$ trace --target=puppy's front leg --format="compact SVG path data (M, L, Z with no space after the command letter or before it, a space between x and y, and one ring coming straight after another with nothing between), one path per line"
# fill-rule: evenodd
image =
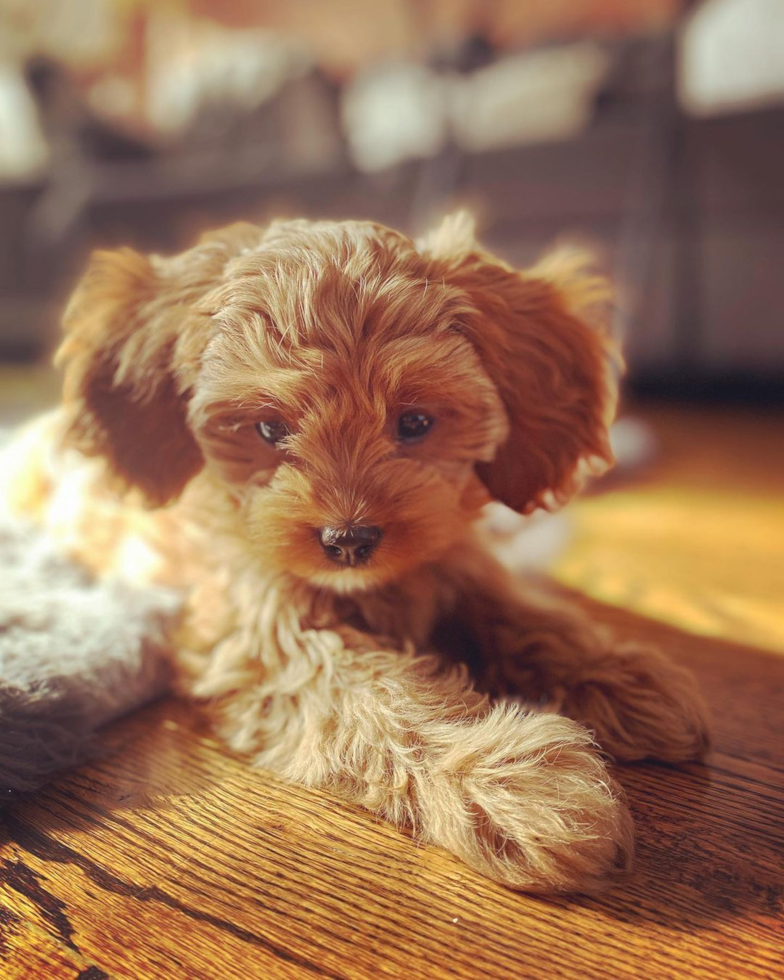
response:
M371 636L340 627L334 630L306 630L297 638L302 650L274 676L241 680L224 702L225 728L234 747L253 752L257 763L300 783L334 792L400 826L410 826L418 837L450 850L479 871L511 887L536 891L595 891L609 877L629 866L632 849L631 820L587 732L574 722L554 715L528 713L513 705L492 706L468 684L465 670L445 671L437 658L375 647ZM209 677L200 692L210 693Z
M488 558L480 576L462 584L461 609L482 653L477 670L481 687L497 697L514 696L539 700L589 728L603 749L620 761L653 758L675 762L701 757L709 746L707 712L692 675L652 646L616 642L607 630L595 625L574 611L547 601L533 601L524 594L522 585Z

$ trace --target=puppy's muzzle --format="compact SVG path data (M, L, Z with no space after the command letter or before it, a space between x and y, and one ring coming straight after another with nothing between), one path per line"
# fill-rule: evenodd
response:
M342 528L326 527L319 530L319 538L323 549L328 559L338 565L353 567L364 564L369 560L381 538L381 531L379 527L357 526L351 526Z

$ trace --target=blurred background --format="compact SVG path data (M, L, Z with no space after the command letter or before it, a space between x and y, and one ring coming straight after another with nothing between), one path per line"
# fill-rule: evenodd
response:
M473 209L484 242L513 263L523 265L558 238L593 242L623 291L615 328L625 339L629 368L626 391L633 404L658 405L619 427L614 434L624 473L648 472L641 492L588 498L566 529L551 531L543 552L563 555L554 569L563 582L600 597L707 632L784 646L780 497L784 452L780 417L768 411L784 399L784 4L780 0L62 0L0 0L0 351L3 418L19 417L57 395L53 375L30 366L45 361L55 344L60 310L92 247L119 245L164 252L185 248L205 229L239 219L262 222L276 216L371 218L416 234L455 205ZM686 539L690 562L673 558ZM695 603L695 583L707 583Z
M120 244L164 252L189 246L202 229L240 218L263 221L277 215L372 218L415 233L456 203L475 210L485 240L513 263L526 263L545 245L565 235L597 242L625 293L619 328L625 330L631 385L642 390L769 396L784 374L784 3L775 0L406 0L0 0L0 356L33 359L52 346L60 305L92 247Z

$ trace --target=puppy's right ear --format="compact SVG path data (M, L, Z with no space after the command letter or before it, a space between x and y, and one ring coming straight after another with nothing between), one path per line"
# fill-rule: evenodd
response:
M186 382L177 373L178 346L194 344L186 323L195 316L184 294L167 271L165 260L149 259L129 249L95 253L66 310L64 323L66 335L54 362L64 368L64 408L68 417L67 441L89 456L105 456L121 487L137 486L152 505L160 505L175 497L202 466L202 456L186 422Z
M429 276L462 289L471 306L462 329L471 342L502 399L509 422L509 434L491 462L477 463L477 473L495 498L522 513L562 506L582 485L587 476L603 473L613 461L608 430L615 412L618 374L623 360L610 332L607 316L613 292L607 280L593 271L591 257L575 249L557 249L528 269L519 272L481 247L475 240L472 221L464 213L449 217L420 247L433 261Z

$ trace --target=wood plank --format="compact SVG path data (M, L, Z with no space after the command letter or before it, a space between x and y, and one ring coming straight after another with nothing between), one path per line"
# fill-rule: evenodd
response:
M665 408L640 413L657 444L657 455L648 466L624 483L609 475L609 492L590 495L571 504L566 512L572 528L572 542L551 570L561 583L597 599L701 634L784 652L784 414L749 410Z
M51 980L101 980L107 977L106 973L84 959L77 951L61 941L52 937L44 930L12 912L8 908L0 907L0 963L2 963L4 980L28 980L32 977L44 977Z

